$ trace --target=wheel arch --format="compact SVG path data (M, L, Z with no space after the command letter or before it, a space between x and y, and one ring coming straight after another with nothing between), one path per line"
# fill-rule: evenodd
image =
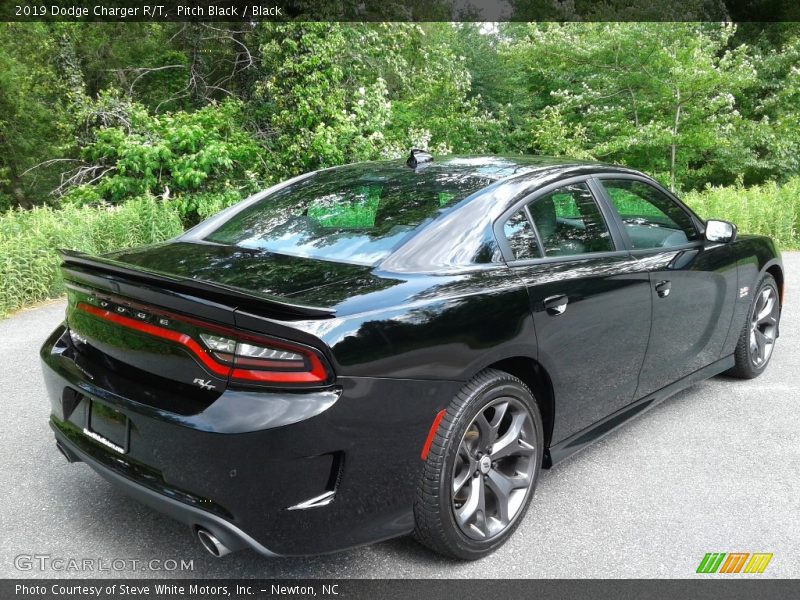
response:
M544 445L545 451L544 466L549 468L550 462L548 449L551 443L555 417L555 401L554 392L550 376L541 364L530 356L510 356L496 361L483 367L496 369L510 374L521 380L533 393L541 413L544 436Z
M766 268L764 272L772 275L777 283L781 308L784 304L784 274L781 265L774 261L771 265Z

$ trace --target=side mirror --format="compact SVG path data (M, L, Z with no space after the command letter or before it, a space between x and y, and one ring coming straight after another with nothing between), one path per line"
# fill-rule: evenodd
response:
M737 231L737 229L735 225L729 222L720 220L709 220L706 222L705 235L705 239L710 242L715 243L729 243L735 240Z

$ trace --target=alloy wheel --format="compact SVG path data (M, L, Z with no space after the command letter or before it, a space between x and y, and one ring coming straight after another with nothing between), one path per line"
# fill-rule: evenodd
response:
M466 430L458 447L452 478L452 507L456 522L463 533L472 539L485 541L499 535L509 527L520 513L533 484L537 457L533 420L527 407L516 398L502 397L494 400L479 411Z
M750 359L756 368L762 368L769 359L776 339L780 307L778 300L777 292L774 287L767 285L760 290L751 316L749 341Z

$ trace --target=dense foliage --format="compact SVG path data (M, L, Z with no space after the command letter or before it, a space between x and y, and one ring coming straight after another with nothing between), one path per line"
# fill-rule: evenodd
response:
M783 180L800 169L800 24L740 25L710 23L360 24L313 23L195 24L7 24L0 25L0 208L60 203L118 203L146 192L178 200L188 193L240 194L299 172L345 162L403 155L412 144L441 152L488 152L564 154L625 163L653 174L677 190L699 189L706 185L754 184Z
M0 212L12 210L0 219L0 272L4 285L0 313L59 291L53 249L60 245L94 251L163 238L265 186L300 172L347 162L404 156L412 145L441 153L533 153L576 156L626 164L644 170L685 195L704 215L733 218L743 230L770 232L785 246L799 246L797 195L800 164L800 24L645 23L367 24L319 23L1 23L0 28ZM162 220L150 231L143 223L148 214Z

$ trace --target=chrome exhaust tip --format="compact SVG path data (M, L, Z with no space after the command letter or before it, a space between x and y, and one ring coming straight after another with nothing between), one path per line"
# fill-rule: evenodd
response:
M227 547L208 531L202 528L198 528L196 534L199 541L204 548L212 555L217 558L223 557L232 551Z
M60 441L56 441L56 446L58 450L66 460L70 463L80 462L80 459L76 457L68 450L64 446Z

